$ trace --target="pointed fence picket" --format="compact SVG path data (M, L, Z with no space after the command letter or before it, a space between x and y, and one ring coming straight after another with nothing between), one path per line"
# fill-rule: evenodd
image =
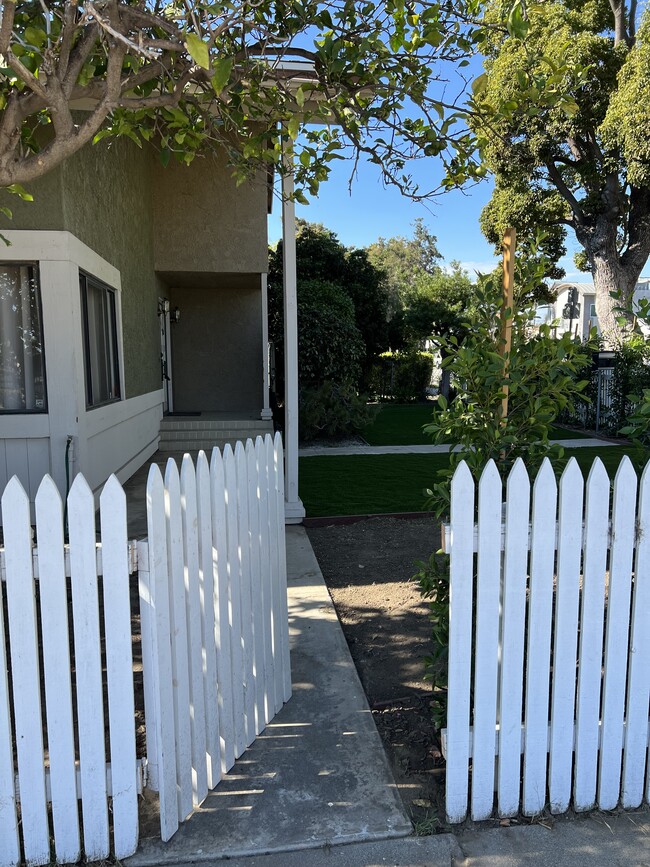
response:
M151 786L160 789L161 839L168 840L194 807L203 800L290 696L288 625L281 441L267 438L213 451L209 469L204 453L199 454L196 471L189 456L184 457L180 479L172 460L168 464L164 484L158 467L152 467L147 486L148 541L138 543L147 741Z
M458 466L451 487L451 524L445 527L444 548L450 555L450 627L447 728L442 732L447 761L447 816L452 823L464 820L471 793L471 818L484 819L491 815L496 797L499 815L536 814L549 805L552 811L600 809L635 808L648 796L650 781L648 764L650 673L650 466L643 472L637 504L637 477L628 458L624 458L614 479L611 511L609 477L597 458L585 484L577 462L570 460L557 487L551 465L545 460L531 488L523 463L517 461L508 478L502 527L503 486L494 463L486 465L479 484L477 526L474 507L476 485L465 463Z
M124 492L113 476L101 496L101 543L96 541L94 497L83 477L78 475L68 496L69 544L64 543L63 503L52 478L45 476L35 498L36 535L37 547L33 545L28 496L15 476L5 488L1 501L5 546L0 552L1 594L6 596L6 618L0 613L0 867L28 864L73 863L84 853L88 860L126 857L134 853L138 837L138 794L142 791L144 762L136 759L129 573L134 571L133 549L128 543ZM102 667L102 642L105 648L106 683ZM9 673L13 687L11 696L7 688ZM112 818L112 842L109 824L109 811ZM105 760L108 745L111 762Z

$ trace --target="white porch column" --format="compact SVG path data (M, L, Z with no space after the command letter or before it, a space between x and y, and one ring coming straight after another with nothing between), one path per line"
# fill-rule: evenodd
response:
M295 204L291 197L294 190L292 167L293 156L290 142L286 142L283 159L286 171L282 179L283 268L284 310L285 421L284 438L285 462L285 523L300 523L305 515L305 510L298 494L298 356L297 301L296 240Z
M262 372L263 380L263 405L260 416L262 420L268 420L272 419L272 412L269 401L270 376L269 369L269 351L268 328L268 291L267 287L268 277L267 273L261 273L261 280L262 332L262 350L263 368Z

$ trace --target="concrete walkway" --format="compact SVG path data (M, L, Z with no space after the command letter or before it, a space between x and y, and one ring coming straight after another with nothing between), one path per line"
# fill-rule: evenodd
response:
M390 839L411 834L411 826L394 783L372 716L317 562L303 527L287 527L290 632L292 648L293 697L203 804L166 845L158 839L143 840L136 855L127 861L130 867L212 861L225 858L328 847L334 844Z
M299 449L299 457L358 455L418 454L442 454L447 453L453 448L449 445L388 445L384 446L354 445L355 446L327 447L307 447ZM551 440L551 443L560 445L564 448L577 448L603 446L605 447L619 445L618 443L591 437L587 438Z

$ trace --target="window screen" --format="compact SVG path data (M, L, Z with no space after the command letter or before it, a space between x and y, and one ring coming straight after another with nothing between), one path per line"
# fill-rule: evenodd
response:
M85 352L86 401L89 408L120 399L120 388L117 331L116 300L114 290L85 274L80 275Z

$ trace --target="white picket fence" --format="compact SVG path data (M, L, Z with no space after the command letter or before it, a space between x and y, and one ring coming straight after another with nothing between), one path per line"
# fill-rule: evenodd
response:
M499 816L536 815L548 805L553 813L574 810L636 808L650 795L650 772L646 770L649 724L650 668L650 464L646 467L637 490L637 477L628 458L622 459L612 491L604 465L596 458L586 483L574 458L567 464L558 489L551 465L545 460L532 489L523 461L517 461L508 477L504 508L502 483L494 463L486 465L478 485L477 525L475 521L476 485L465 462L459 465L452 481L450 525L446 528L445 547L450 554L451 586L447 730L443 734L447 762L446 807L449 822L462 822L469 808L474 821L489 818L496 806Z
M94 497L82 475L76 477L68 498L69 544L64 544L63 503L51 478L46 475L35 498L37 547L33 547L28 496L14 476L1 499L5 546L0 549L0 773L0 867L57 862L127 857L136 850L138 839L138 795L145 783L160 793L162 838L168 840L291 695L287 610L282 444L268 436L212 454L211 462L200 452L196 468L186 455L180 473L174 461L168 461L164 482L158 468L152 465L147 486L148 541L128 543L125 494L114 476L106 484L100 498L101 542L96 542ZM129 575L138 569L148 758L136 760L132 647Z
M139 559L149 786L160 793L161 837L168 841L181 823L205 798L291 695L284 525L284 495L281 439L252 440L213 452L211 462L200 452L196 468L186 455L179 474L174 460L168 461L164 481L157 466L151 466L147 487L148 542L139 543Z
M142 766L136 761L129 583L130 563L124 493L114 476L107 483L101 495L101 545L96 544L94 497L83 476L76 477L68 498L70 545L64 545L62 500L53 481L46 475L39 488L35 503L38 548L33 548L29 498L15 476L6 487L1 500L5 546L0 553L0 565L6 598L8 637L5 633L4 617L0 617L0 865L41 864L78 861L83 851L87 860L107 859L112 849L118 859L133 853L138 841L138 794L142 787ZM104 705L101 636L104 640L108 705ZM101 621L98 575L103 575L103 625ZM106 763L105 726L109 729L110 765ZM109 799L113 826L113 845L109 833ZM70 630L74 641L74 659L69 655ZM68 585L72 600L69 624ZM9 693L8 672L11 680L12 700ZM81 797L81 823L77 800Z

